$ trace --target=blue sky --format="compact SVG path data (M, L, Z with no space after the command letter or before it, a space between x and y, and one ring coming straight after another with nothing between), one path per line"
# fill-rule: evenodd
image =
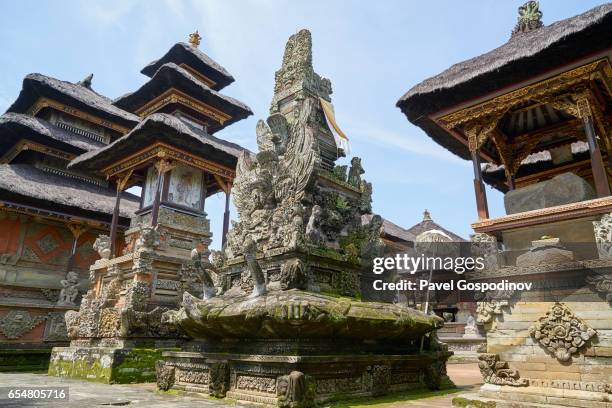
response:
M412 86L455 63L488 51L506 42L516 21L517 9L524 1L388 0L375 1L331 0L286 1L282 0L131 1L127 0L91 1L26 1L4 2L0 20L0 37L2 44L0 55L0 111L5 111L18 94L24 75L37 71L63 80L77 81L94 72L94 90L113 98L137 88L148 79L138 72L150 61L160 57L176 42L185 41L189 33L198 29L203 38L200 48L229 70L237 81L222 91L247 103L256 114L216 135L255 149L255 121L267 116L272 95L274 72L279 68L286 38L303 27L312 31L315 71L332 80L334 105L338 122L352 142L353 155L362 156L367 178L374 183L374 211L405 228L421 221L423 208L429 209L434 220L467 239L471 232L470 223L476 220L471 164L456 157L434 142L418 128L412 126L394 105L400 96ZM545 25L580 13L604 2L590 0L541 0ZM223 197L209 198L207 206L217 247L221 231ZM488 189L489 207L493 216L504 214L501 194Z

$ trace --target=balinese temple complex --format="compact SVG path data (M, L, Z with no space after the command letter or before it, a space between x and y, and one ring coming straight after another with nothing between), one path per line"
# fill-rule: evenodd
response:
M165 55L143 68L142 73L150 78L142 87L113 101L92 89L92 74L76 84L39 74L26 75L20 94L4 115L0 116L0 370L46 368L52 346L68 344L64 314L68 310L76 310L90 283L89 267L97 260L122 255L137 243L130 240L139 225L129 225L134 216L163 218L168 207L194 218L205 217L205 199L218 191L226 194L226 208L223 216L223 236L214 238L224 241L229 225L229 197L238 156L244 149L233 143L214 137L214 133L253 114L247 105L219 92L235 80L224 68L199 49L200 35L195 31L186 43L176 43ZM119 149L130 154L127 160L109 167L92 160L95 165L67 166L76 157L87 158L107 149ZM166 234L167 246L192 249L187 237ZM161 167L146 166L153 158L173 159L178 164L161 169L165 177L156 177ZM140 198L125 191L132 186L141 186L142 193ZM180 154L167 146L173 144L184 147ZM194 150L204 156L210 160L193 159ZM185 163L192 163L199 171L193 173ZM153 143L157 134L163 134L165 138ZM212 238L207 231L205 243Z
M479 366L485 383L479 391L456 399L458 406L547 406L609 407L612 372L612 280L611 231L612 224L611 169L612 151L612 4L604 4L577 16L545 25L537 1L528 1L519 10L518 21L506 43L487 53L457 64L411 88L397 103L410 122L424 130L428 136L457 156L472 161L476 207L472 241L474 252L485 257L486 269L464 274L469 280L480 281L532 282L533 288L527 291L509 290L489 291L478 299L476 320L486 335L486 352L478 354ZM489 215L485 183L503 193L506 214L498 217Z

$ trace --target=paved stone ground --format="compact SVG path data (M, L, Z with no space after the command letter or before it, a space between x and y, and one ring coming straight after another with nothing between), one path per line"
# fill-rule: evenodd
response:
M0 373L0 407L5 408L56 407L85 408L123 406L138 408L162 408L231 407L240 408L249 406L201 398L161 394L155 393L155 384L125 385L109 385L49 377L44 374L22 373ZM448 366L448 372L451 378L460 388L456 393L406 401L382 401L378 403L372 400L337 405L343 407L353 407L366 406L372 408L424 408L451 407L451 399L459 393L475 389L481 382L480 374L476 364L454 364ZM45 402L32 400L13 400L7 399L7 387L13 387L17 388L26 386L35 387L69 387L70 401Z

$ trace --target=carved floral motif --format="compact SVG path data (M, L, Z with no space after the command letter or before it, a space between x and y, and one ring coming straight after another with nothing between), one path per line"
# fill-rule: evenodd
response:
M521 379L517 370L508 367L508 363L499 359L499 355L490 353L483 353L478 356L479 361L478 365L485 383L498 385L521 386L528 386L528 379Z
M28 311L24 310L11 310L5 315L0 318L0 331L7 339L17 339L33 329L47 319L47 316L38 316L32 317Z
M542 318L530 328L530 334L535 339L560 361L570 361L572 354L576 353L585 346L586 342L596 335L596 331L590 327L579 318L565 305L557 302L552 307Z
M600 259L612 259L612 214L604 214L599 221L593 221L595 240L597 247Z

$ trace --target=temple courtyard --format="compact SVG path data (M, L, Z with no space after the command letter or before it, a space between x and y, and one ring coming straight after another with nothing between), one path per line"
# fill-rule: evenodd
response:
M186 408L195 407L245 407L254 405L239 404L234 402L217 400L209 398L203 399L202 395L192 396L177 396L174 392L165 393L157 392L155 383L137 384L122 384L110 385L70 379L50 377L43 373L0 373L0 383L3 387L0 397L0 406L4 408L49 407L110 407L114 406ZM367 407L371 408L426 407L451 407L453 398L460 393L477 389L483 382L477 364L449 364L447 373L456 385L456 389L435 392L427 391L416 391L377 398L358 399L327 404L324 407ZM30 387L69 387L69 401L46 402L29 400L8 400L6 394L11 387L23 387L25 383Z

